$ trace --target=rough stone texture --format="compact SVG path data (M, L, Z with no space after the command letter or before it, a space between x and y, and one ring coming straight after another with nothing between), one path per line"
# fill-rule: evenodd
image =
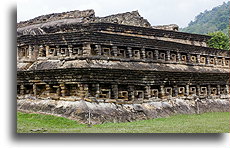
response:
M187 44L192 44L200 46L200 44L206 45L206 41L211 37L203 35L193 35L188 33L184 33L180 32L180 33L174 32L178 30L178 26L174 24L159 26L153 26L136 11L129 12L112 15L104 17L95 17L94 10L90 10L80 11L77 10L75 11L60 13L58 13L40 16L30 20L18 23L17 26L17 36L26 35L39 35L53 33L73 32L88 31L92 31L112 33L126 33L130 35L133 34L137 36L148 38L153 38L162 40L171 41Z
M32 25L37 24L41 24L54 21L61 20L76 19L80 19L84 21L86 21L95 17L95 13L94 10L90 9L91 10L86 10L80 11L78 10L66 12L60 13L56 13L45 15L39 16L27 21L24 21L17 23L17 28L21 28L23 27Z
M18 23L17 26L17 30L18 34L22 34L24 35L28 34L35 35L39 34L43 34L47 33L43 30L52 27L59 27L63 25L69 24L70 25L82 23L111 23L127 25L133 26L146 27L151 27L151 25L147 20L140 16L140 14L136 11L129 12L112 15L104 17L95 17L95 15L94 10L90 10L80 11L77 10L68 12L61 13L57 13L46 15L40 16L30 20Z
M169 30L178 31L179 30L179 26L175 24L171 24L169 25L162 25L156 26L152 26L153 28L158 29Z
M179 65L175 63L162 64L158 63L150 63L146 64L145 62L135 61L137 62L123 61L103 60L99 60L87 58L87 60L82 59L74 60L62 60L64 61L59 60L39 61L35 62L32 64L29 63L28 65L22 64L18 64L18 71L31 70L38 70L57 69L78 68L83 68L81 67L90 68L102 68L119 69L126 70L128 66L129 70L140 70L157 71L161 71L176 72L181 71L185 72L189 72L212 73L224 73L228 74L229 72L229 68L213 67L212 66L208 67L195 65L193 66Z
M138 11L131 11L133 12L129 12L117 14L104 17L99 17L95 18L95 20L91 22L97 23L101 22L106 23L113 23L127 25L133 26L146 27L151 27L151 25L147 20L140 16L140 13L139 15Z
M89 123L88 118L90 111L91 120L91 124L98 124L106 122L129 122L139 120L151 119L155 118L166 117L179 114L190 114L210 112L225 112L229 111L229 100L223 100L219 99L213 100L209 99L205 100L201 100L197 106L197 102L188 100L176 99L172 101L158 102L152 102L140 104L129 104L121 105L110 103L93 103L87 102L83 100L73 102L71 101L42 100L38 99L33 100L29 99L18 100L18 110L23 110L32 112L45 113L61 116L76 120L82 123ZM199 112L197 111L199 106Z
M139 15L138 12L131 12L109 16L103 18L95 17L93 10L79 12L78 11L56 14L42 16L26 22L18 24L17 51L17 83L18 105L19 109L24 110L54 114L76 119L82 122L87 122L88 109L92 111L93 123L112 122L122 122L161 117L172 115L179 113L195 113L198 109L194 101L201 99L199 104L200 108L200 112L217 111L228 111L229 105L227 101L229 98L229 70L230 62L229 51L211 48L207 48L206 41L210 38L209 36L177 32L164 29L177 29L176 25L161 26L161 29L153 29L148 22Z

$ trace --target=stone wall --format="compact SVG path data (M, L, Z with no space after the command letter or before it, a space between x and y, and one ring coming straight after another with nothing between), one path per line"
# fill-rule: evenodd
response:
M178 98L186 100L195 100L196 98L205 99L229 99L229 73L207 73L185 72L181 73L179 72L153 71L110 69L87 68L73 69L68 69L39 70L35 71L22 71L17 73L17 82L18 96L23 98L27 95L42 98L47 98L57 100L66 99L76 101L76 98L80 98L90 102L98 102L124 104L142 103L155 101L174 100Z
M48 34L44 35L30 36L32 35L18 37L18 52L18 61L32 61L48 59L59 60L65 60L77 58L83 58L85 57L97 59L112 59L115 61L126 60L130 60L146 62L152 62L154 61L162 63L173 62L182 64L186 64L213 65L221 65L224 67L229 66L229 51L217 49L198 46L183 44L174 42L148 38L138 37L127 35L116 34L97 32L75 32L71 33L60 33L49 35Z
M157 29L142 27L130 26L118 24L106 23L95 23L83 24L76 20L75 19L75 23L65 22L67 21L61 22L63 23L58 22L54 22L46 24L30 26L31 27L26 27L17 29L17 32L18 36L25 35L37 35L54 33L71 32L81 32L85 31L89 32L93 31L94 32L104 32L112 34L128 35L129 36L139 37L146 38L162 40L177 42L185 44L189 44L199 46L207 46L206 43L210 38L210 36L194 34L185 33L166 30Z
M136 11L129 12L112 15L104 17L95 17L94 10L89 10L81 11L75 10L77 11L72 11L68 12L51 14L47 15L40 16L30 20L23 22L17 24L17 36L26 35L37 35L53 33L80 31L84 30L87 31L106 31L112 33L112 32L121 33L133 34L137 36L139 35L148 37L154 37L161 40L171 40L175 42L178 42L186 44L192 44L202 46L207 46L206 42L210 37L203 35L199 35L184 33L180 32L180 33L175 32L178 28L178 26L173 24L169 25L157 26L153 26Z

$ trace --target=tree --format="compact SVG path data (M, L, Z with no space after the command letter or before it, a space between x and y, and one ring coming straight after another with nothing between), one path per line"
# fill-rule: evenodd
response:
M181 29L182 32L194 33L201 34L206 34L210 32L221 31L228 35L229 25L229 11L230 1L227 3L223 3L222 5L215 7L211 10L202 12L200 14L196 16L194 21L191 21L188 25L188 27L182 28Z
M225 34L222 32L218 31L218 32L209 33L207 34L213 37L207 42L209 47L220 49L230 50L229 49L229 37Z

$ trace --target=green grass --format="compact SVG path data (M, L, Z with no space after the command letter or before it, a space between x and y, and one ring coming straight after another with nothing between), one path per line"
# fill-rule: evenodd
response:
M17 112L17 132L20 133L229 133L229 112L224 112L208 113L197 115L178 115L166 118L162 118L147 120L123 123L106 123L98 125L93 125L91 128L86 125L77 123L76 121L71 120L61 117L51 116L53 115L32 114Z

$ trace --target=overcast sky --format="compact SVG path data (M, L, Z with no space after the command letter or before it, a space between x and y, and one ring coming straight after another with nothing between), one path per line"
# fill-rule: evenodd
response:
M68 11L77 10L94 9L97 16L105 16L113 14L131 11L138 10L140 14L150 22L153 26L156 25L177 24L181 27L187 26L190 21L194 20L195 16L202 12L206 10L210 10L214 7L220 5L224 2L226 2L229 0L17 0L17 22L23 21L34 18L34 17L46 14L53 13L58 13Z

